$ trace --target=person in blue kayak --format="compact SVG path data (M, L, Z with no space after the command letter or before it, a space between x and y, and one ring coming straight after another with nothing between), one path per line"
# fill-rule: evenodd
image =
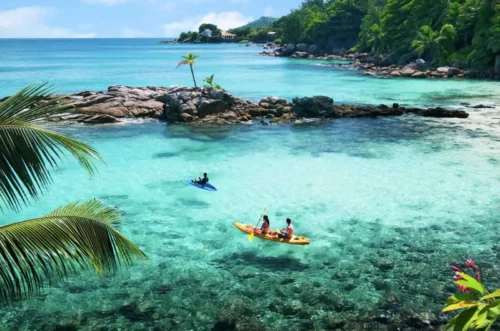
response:
M287 228L286 229L282 229L280 233L278 233L278 237L280 238L287 239L292 239L294 232L294 226L291 224L292 222L290 218L287 218L286 220L287 224Z
M200 185L203 186L209 182L209 179L207 173L204 173L203 176L203 178L199 178L198 180L192 180L192 182Z
M259 228L255 228L254 231L256 233L265 235L269 233L270 226L270 222L268 217L269 216L265 215L263 217L263 223L260 229Z

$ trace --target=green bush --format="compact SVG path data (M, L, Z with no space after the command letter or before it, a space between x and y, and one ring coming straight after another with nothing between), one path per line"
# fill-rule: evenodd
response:
M475 265L474 260L468 259L465 264L473 271L472 275L465 272L462 268L455 266L451 266L455 274L454 279L457 286L461 292L450 297L446 302L446 306L442 312L459 311L459 314L454 317L446 326L447 330L458 331L463 331L472 329L477 330L488 330L500 316L500 289L493 292L489 292L482 283L481 273L479 267Z
M282 44L282 40L279 38L275 40L274 43L278 45L281 45Z

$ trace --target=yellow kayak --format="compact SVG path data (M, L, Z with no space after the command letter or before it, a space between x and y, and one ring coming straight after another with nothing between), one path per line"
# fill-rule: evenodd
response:
M257 233L253 234L257 237L266 240L283 243L297 245L310 245L310 240L305 237L294 236L290 239L279 238L275 232L272 232L272 234L267 234L265 235ZM254 232L255 226L246 224L239 223L238 221L233 224L241 231L245 233L250 234Z

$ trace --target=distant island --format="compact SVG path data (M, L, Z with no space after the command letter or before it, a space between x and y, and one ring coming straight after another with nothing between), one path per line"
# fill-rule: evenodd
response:
M197 31L192 31L182 32L177 39L170 41L160 41L161 44L184 43L246 43L253 42L260 43L275 42L278 39L279 33L273 30L272 24L279 19L276 18L264 16L243 26L225 31L219 29L217 25L209 23L204 23L199 26Z

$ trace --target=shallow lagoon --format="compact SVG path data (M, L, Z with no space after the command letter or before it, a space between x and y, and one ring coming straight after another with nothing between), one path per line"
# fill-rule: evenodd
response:
M37 330L222 330L234 328L245 330L268 329L272 330L389 329L396 326L408 329L437 328L445 321L439 313L447 296L454 291L449 263L459 263L471 254L477 260L489 285L498 285L500 247L497 221L500 216L500 135L496 110L473 112L469 120L426 119L412 116L378 119L342 119L330 123L287 126L239 126L196 129L150 122L107 127L71 127L62 129L98 148L106 160L97 177L90 179L72 162L54 173L55 182L46 196L19 215L3 215L4 223L40 215L63 203L97 197L117 206L124 212L120 230L145 251L151 259L124 270L115 277L102 279L92 273L74 277L46 291L44 295L4 309L1 321L6 329ZM236 220L246 223L255 223L264 207L268 207L272 228L283 227L286 216L294 220L297 233L311 238L311 245L294 247L255 239L252 243L231 224ZM183 180L197 175L206 170L219 192L208 192L188 186Z
M158 39L0 39L0 97L12 94L26 85L35 82L50 82L58 93L71 93L87 90L106 90L108 86L118 84L134 86L163 85L192 85L191 76L187 67L176 68L181 55L192 52L200 55L194 70L200 86L205 77L215 74L215 81L236 96L254 100L273 95L290 99L298 96L327 95L339 103L390 104L396 102L402 105L423 106L434 106L438 105L455 106L463 102L474 104L483 103L500 104L500 85L499 81L415 79L375 79L351 70L342 70L331 66L332 62L257 56L263 49L256 47L241 47L237 44L215 45L157 45Z

